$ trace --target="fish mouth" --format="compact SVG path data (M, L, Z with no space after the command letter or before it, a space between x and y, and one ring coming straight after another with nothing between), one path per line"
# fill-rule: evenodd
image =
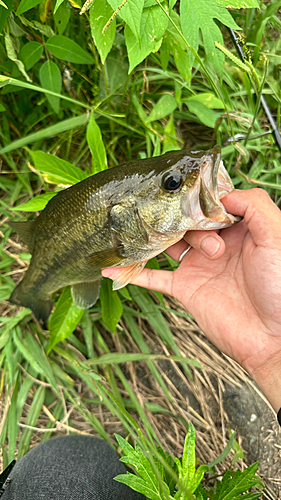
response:
M221 149L218 145L211 150L207 151L205 155L200 160L200 174L197 180L191 189L187 191L187 196L184 204L188 209L188 216L194 221L194 225L189 229L219 229L228 227L240 221L241 218L228 213L220 200L222 198L234 189L231 179L221 160Z

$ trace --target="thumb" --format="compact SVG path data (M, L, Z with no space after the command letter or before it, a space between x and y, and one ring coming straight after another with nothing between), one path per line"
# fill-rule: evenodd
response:
M265 190L256 188L252 189L246 190L235 190L230 193L221 200L228 212L232 214L242 216L249 230L256 245L265 246L272 246L276 247L276 242L281 243L281 213L279 209L271 199Z

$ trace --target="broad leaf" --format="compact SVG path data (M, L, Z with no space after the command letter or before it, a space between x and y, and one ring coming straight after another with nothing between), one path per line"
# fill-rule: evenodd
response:
M217 120L220 116L220 114L208 108L201 102L199 102L195 100L190 100L186 99L186 103L188 107L190 112L196 115L203 124L211 128L214 128Z
M40 3L41 0L22 0L16 12L16 16L17 14L18 16L31 9Z
M215 18L225 25L234 29L239 29L239 28L226 8L216 2L216 0L208 0L208 3L204 0L181 0L180 7L180 16L183 34L190 45L198 52L199 40L199 30L201 30L203 38L205 51L209 62L213 65L215 69L220 75L222 74L224 58L223 54L215 48L215 42L219 42L223 45L223 40L221 32L214 20ZM193 61L193 57L190 53L191 60Z
M216 0L217 2L227 8L234 8L238 9L243 8L243 9L248 8L258 8L260 7L258 1L256 0Z
M99 0L95 0L95 1L90 10L90 17L91 31L94 42L97 48L103 65L108 54L112 47L115 38L116 26L116 19L113 20L110 25L104 33L102 32L106 24L109 20L113 14L113 10L106 0L101 1Z
M52 61L48 60L41 66L39 76L40 76L40 80L42 87L53 92L61 93L62 84L62 79L60 71L57 65ZM49 94L45 94L50 104L54 111L58 114L60 109L60 98Z
M10 210L15 211L22 211L31 212L40 211L44 209L47 204L50 200L52 198L57 194L59 193L55 192L52 192L50 193L46 193L33 198L27 202L21 205L14 207L10 208Z
M121 18L126 22L136 38L139 38L140 34L141 20L141 16L143 9L144 4L144 0L128 0L127 2L121 9L118 13ZM122 0L108 0L108 2L115 11L119 6Z
M68 24L70 17L71 11L71 7L68 1L64 0L64 1L55 12L54 15L54 19L59 35L62 35L66 28Z
M32 41L34 42L29 42L24 45L21 49L19 53L18 58L24 63L26 71L29 71L40 59L43 53L43 45L38 42Z
M225 107L223 102L219 99L212 93L211 92L207 92L205 93L197 93L197 94L187 98L186 100L183 100L183 102L189 102L193 101L200 102L206 106L207 108L214 109L224 109Z
M79 308L74 304L71 296L71 292L70 287L67 287L62 294L58 302L54 311L49 320L50 340L48 348L47 354L49 354L56 344L70 336L75 329L78 323L83 316L84 310Z
M163 154L169 151L176 150L178 150L182 149L178 146L178 138L177 140L176 130L174 125L173 116L171 116L164 130L163 149Z
M56 57L65 61L78 64L92 64L94 61L91 55L82 48L75 42L69 38L62 35L56 35L50 38L49 38L46 44L47 49Z
M177 103L175 99L172 95L168 94L165 94L160 98L149 116L146 121L149 123L156 120L159 120L172 113L177 107Z
M123 311L123 307L117 291L112 291L112 281L108 279L104 278L101 284L100 295L100 299L102 307L102 317L103 321L108 328L114 333L115 333L117 325L122 315Z
M168 24L168 19L160 7L156 5L155 7L148 8L144 9L141 18L140 39L137 38L127 24L125 31L126 44L129 58L129 73L152 52L156 52L160 48L163 36Z
M37 170L42 173L48 175L44 175L44 177L47 177L48 181L53 183L65 185L65 186L75 184L80 181L86 178L87 174L78 168L74 166L66 161L59 158L53 155L47 154L41 151L30 151L33 161Z
M107 161L106 154L102 138L100 129L96 122L94 118L94 114L92 112L87 128L87 141L92 154L92 173L95 174L107 168Z

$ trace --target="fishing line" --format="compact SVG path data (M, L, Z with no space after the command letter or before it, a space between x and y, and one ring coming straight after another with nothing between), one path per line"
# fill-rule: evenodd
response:
M271 129L269 133L273 135L276 144L280 151L281 153L281 136L280 134L276 123L268 106L264 96L262 94L261 97L260 101L268 121L271 127ZM240 44L238 40L238 38L234 30L230 28L228 28L232 39L235 45L237 51L240 58L243 62L246 60L244 51Z

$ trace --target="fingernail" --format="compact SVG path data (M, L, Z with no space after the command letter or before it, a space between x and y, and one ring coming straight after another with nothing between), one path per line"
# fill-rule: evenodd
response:
M211 236L206 236L201 243L200 247L203 252L209 257L211 257L215 255L218 251L220 247L220 241L217 239Z

